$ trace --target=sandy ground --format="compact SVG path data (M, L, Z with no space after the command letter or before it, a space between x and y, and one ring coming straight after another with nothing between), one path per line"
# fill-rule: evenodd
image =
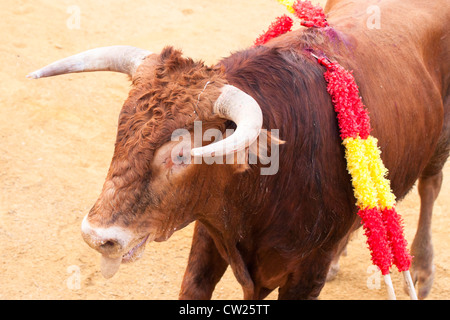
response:
M26 74L55 60L94 47L119 44L135 45L158 53L166 45L173 45L184 50L186 55L212 63L234 51L248 46L279 15L286 12L275 0L238 0L216 1L190 0L160 1L137 0L132 2L120 0L100 1L74 0L1 0L0 5L0 136L0 299L177 299L191 242L192 225L176 233L166 243L150 243L143 258L134 264L124 265L115 277L106 281L99 272L99 255L85 244L80 235L81 220L96 200L102 186L112 156L118 114L129 89L126 75L106 73L68 75L36 81L25 79ZM320 299L382 299L386 298L384 285L369 289L371 262L361 231L350 243L347 256L342 259L340 273L334 281L327 283ZM435 249L436 279L429 299L450 299L450 263L449 236L450 220L446 215L450 207L450 167L447 163L443 188L435 206L433 233ZM419 200L415 188L398 208L405 220L408 242L412 242L418 219ZM213 299L242 299L242 292L229 269L214 293ZM395 271L392 275L399 299L408 298L403 292L400 275ZM274 292L268 299L277 298Z

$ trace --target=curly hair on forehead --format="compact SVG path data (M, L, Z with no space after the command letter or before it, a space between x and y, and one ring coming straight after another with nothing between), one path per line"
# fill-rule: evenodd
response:
M166 47L161 53L156 60L148 63L144 62L140 73L133 80L133 87L120 113L116 146L120 145L124 150L122 151L134 156L138 153L147 155L147 157L163 144L169 141L173 131L180 128L192 129L194 121L203 121L205 128L212 127L220 127L225 123L225 119L220 119L212 114L212 106L220 94L220 89L226 84L223 73L223 69L219 67L208 67L201 61L195 61L189 58L182 57L182 52L171 47Z

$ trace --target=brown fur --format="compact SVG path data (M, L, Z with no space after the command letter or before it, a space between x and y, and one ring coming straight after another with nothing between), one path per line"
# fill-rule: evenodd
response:
M152 171L150 167L155 151L165 143L169 141L172 133L175 129L182 128L192 129L194 121L201 121L212 127L222 127L225 121L211 114L213 103L220 94L220 88L226 83L221 78L220 69L207 67L202 63L181 57L181 52L170 47L164 49L159 56L149 56L133 79L133 86L120 114L115 150L111 166L107 176L103 194L111 187L111 180L115 191L108 202L110 206L105 208L104 196L99 196L99 201L90 212L90 220L95 223L97 211L102 225L119 224L129 225L134 218L122 213L127 212L133 214L141 209L133 207L139 204L144 209L147 204L141 204L140 199L149 182L152 178ZM208 91L203 93L197 105L197 98L208 80L212 82L208 87ZM156 196L148 199L149 203L160 203ZM104 216L107 211L111 212L111 216Z
M244 296L248 298L262 298L274 288L280 287L280 298L310 298L317 297L324 283L333 250L339 250L338 241L355 223L355 210L349 177L346 173L343 153L338 140L336 123L323 78L323 70L308 52L323 53L353 71L363 98L370 111L374 137L378 137L384 162L389 169L393 189L398 199L403 198L426 167L435 167L434 172L441 170L449 151L450 127L449 106L447 102L444 116L443 99L449 95L448 35L444 36L443 22L448 11L438 9L446 5L442 2L427 13L421 4L392 4L395 10L382 2L383 29L371 31L364 26L365 19L354 18L354 12L365 12L367 2L352 6L341 0L343 9L330 12L329 20L334 28L323 31L315 29L292 32L269 43L266 48L256 48L237 53L221 62L225 67L228 81L254 96L262 107L266 128L281 128L280 137L287 142L282 151L279 175L272 177L251 176L243 185L247 188L253 180L252 188L241 201L238 196L244 190L238 189L233 198L234 226L242 226L246 230L230 228L226 229L227 238L233 238L224 248L216 243L223 257L235 244L242 258L229 264L243 264L247 269L234 267L235 274L244 288ZM197 259L209 259L194 251L200 242L208 242L207 235L203 240L194 239L193 248L180 297L208 298L212 291L200 289L207 280L201 278L192 284L192 275L201 275L206 269L195 265ZM220 235L211 232L207 222L200 220L210 232L214 240ZM223 265L217 265L217 274L223 271ZM431 48L423 47L423 43L432 44ZM263 192L265 186L270 190L268 194ZM422 142L427 136L426 147ZM441 43L441 37L448 42ZM204 228L198 224L197 230Z
M374 136L378 138L383 160L388 168L393 190L399 199L405 196L422 173L434 174L440 171L449 152L450 136L449 59L448 8L444 0L422 6L420 2L382 1L383 26L381 30L369 30L365 25L364 14L368 4L363 1L335 1L327 7L332 28L294 31L271 42L266 46L249 49L233 54L212 68L182 57L180 52L169 47L158 56L150 56L133 79L133 87L120 115L115 151L103 192L90 214L91 222L100 225L120 225L134 230L138 236L155 229L159 240L167 239L174 231L197 219L190 258L179 298L210 298L215 285L229 264L243 289L245 298L262 298L279 286L279 298L316 298L324 284L329 267L335 253L356 223L355 203L333 108L323 77L324 70L309 52L323 53L353 71L363 99L370 112ZM206 126L223 130L234 125L211 114L211 108L225 82L236 86L256 99L263 111L265 129L280 129L280 138L286 142L280 149L280 171L274 176L260 176L261 164L251 165L243 172L234 165L191 165L179 176L167 176L152 162L156 151L170 140L171 133L178 128L191 128L195 119L201 119ZM198 107L196 102L207 81L213 81L202 94Z

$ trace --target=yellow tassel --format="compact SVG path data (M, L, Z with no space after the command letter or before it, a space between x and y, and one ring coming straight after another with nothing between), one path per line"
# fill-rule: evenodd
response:
M293 4L294 4L296 0L277 0L280 4L285 5L290 13L295 13L295 10L293 8Z
M373 208L378 206L378 201L377 190L374 184L369 168L370 161L366 156L366 149L364 141L360 137L356 138L348 138L344 139L343 144L345 147L345 152L347 163L347 169L351 176L354 190L354 194L357 201L356 205L361 208Z
M390 181L386 178L388 171L380 157L381 151L377 145L378 140L370 135L365 141L366 156L369 161L369 168L372 180L376 187L378 195L379 201L379 206L383 209L387 208L390 209L395 205L395 195L391 192Z

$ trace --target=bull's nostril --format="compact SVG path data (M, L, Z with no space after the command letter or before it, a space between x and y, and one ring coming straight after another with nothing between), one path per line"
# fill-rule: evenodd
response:
M103 254L112 255L113 255L119 252L122 248L121 244L116 240L107 240L105 241L97 247L97 250Z
M98 251L103 255L111 258L115 258L122 255L124 249L127 245L131 237L128 231L125 230L120 227L108 227L106 228L99 226L92 227L92 226L88 220L88 215L86 215L82 223L82 234L83 238L89 246Z
M104 249L108 249L112 248L117 245L117 243L113 241L106 241L105 243L100 246L100 247Z

